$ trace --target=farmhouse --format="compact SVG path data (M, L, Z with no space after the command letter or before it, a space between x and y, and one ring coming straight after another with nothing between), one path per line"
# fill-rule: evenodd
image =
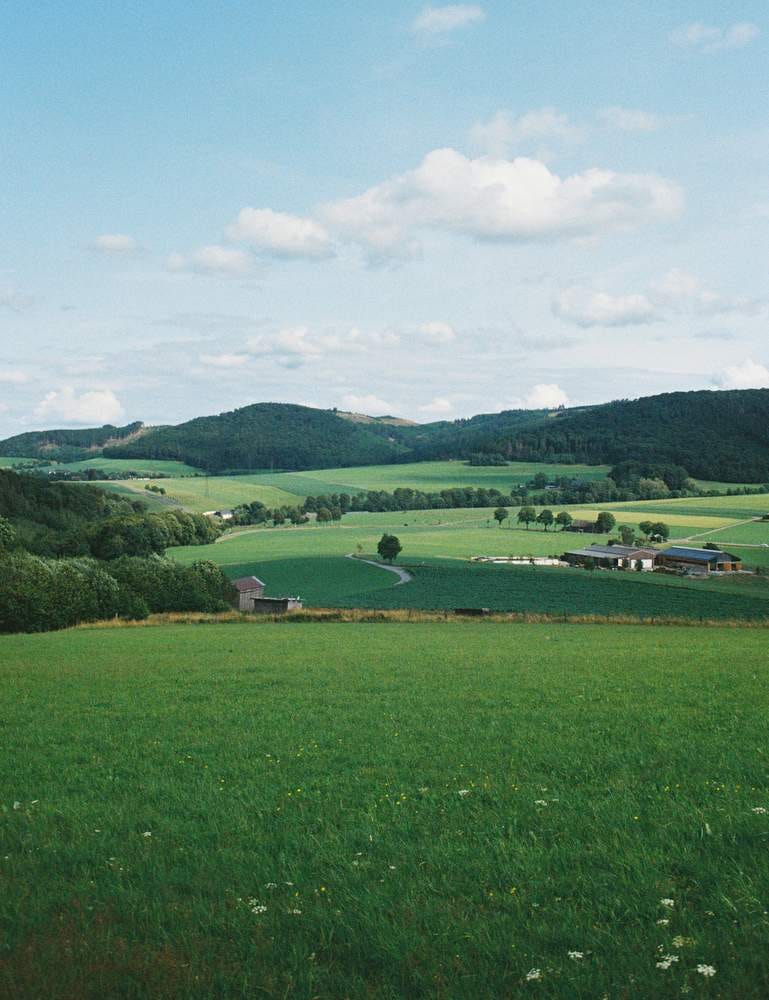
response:
M259 614L281 614L291 610L297 610L303 607L302 601L297 598L291 597L270 598L264 596L265 583L253 575L234 580L233 585L237 593L235 604L237 610Z
M594 565L617 569L637 569L639 565L643 571L653 570L660 553L656 550L620 545L604 545L594 544L584 548L564 552L564 560L573 565L584 565L587 560L593 560Z
M735 572L742 570L742 560L738 557L722 550L691 548L678 546L673 546L660 553L660 565L694 574L708 574L712 572Z
M582 519L574 519L564 530L573 532L584 533L596 533L596 525L594 521Z

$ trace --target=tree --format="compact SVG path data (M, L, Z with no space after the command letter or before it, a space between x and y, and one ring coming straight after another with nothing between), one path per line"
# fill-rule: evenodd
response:
M15 530L9 521L0 515L0 551L11 549L16 539L16 534Z
M547 531L554 521L554 516L551 510L547 509L543 509L539 514L537 518L537 522L543 525L545 531Z
M318 509L316 519L318 523L328 523L331 519L331 514L330 510L326 507L323 506Z
M385 559L391 563L395 560L402 549L399 539L395 536L384 533L377 546L377 550L381 558Z
M619 534L623 544L629 546L633 544L635 536L634 530L630 525L619 525Z
M670 535L670 530L668 525L663 522L655 522L652 526L651 535L655 540L664 541L668 539Z
M545 489L548 483L548 476L544 473L540 472L535 475L532 480L531 483L534 489L540 490Z
M562 530L564 530L572 524L573 518L571 514L567 511L561 511L556 516L555 521L560 525Z
M531 506L524 506L519 511L517 515L517 521L526 525L527 531L530 524L536 520L536 514L535 509Z
M639 523L639 529L643 534L647 538L649 538L653 532L654 524L650 521L646 520Z
M509 515L507 509L503 507L498 507L494 512L493 516L497 521L501 528L504 520L508 518Z
M599 533L609 533L616 523L616 518L610 512L604 511L599 513L595 523L596 531Z

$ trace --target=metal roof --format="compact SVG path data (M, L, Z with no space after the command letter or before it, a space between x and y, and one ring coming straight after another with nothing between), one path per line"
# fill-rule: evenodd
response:
M617 545L612 546L595 544L589 547L575 550L569 550L566 555L577 555L602 559L609 558L619 560L653 558L658 554L657 550Z
M263 589L265 586L264 582L253 576L248 576L232 581L234 587L240 592L244 592L255 589Z
M681 546L673 546L665 550L663 554L667 557L680 558L703 562L738 561L736 557L724 551L719 550L692 548Z

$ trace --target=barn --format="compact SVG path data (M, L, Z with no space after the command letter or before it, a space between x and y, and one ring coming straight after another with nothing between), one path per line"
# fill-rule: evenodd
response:
M739 557L721 550L692 548L680 546L673 546L660 553L660 564L668 568L696 574L708 574L714 572L736 572L742 570L742 562Z
M253 611L254 601L263 597L265 586L264 582L254 576L248 576L232 581L237 593L236 608L241 611Z
M564 530L571 532L582 533L596 533L596 523L593 521L582 519L574 519Z
M584 548L564 552L564 560L573 565L584 565L587 560L592 560L594 565L617 569L637 569L639 565L643 571L652 571L660 554L657 550L620 545L606 545L594 544Z

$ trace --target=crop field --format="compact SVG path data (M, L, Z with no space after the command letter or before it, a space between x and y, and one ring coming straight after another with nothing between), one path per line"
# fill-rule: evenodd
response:
M239 504L259 501L269 507L297 505L297 496L261 482L261 476L213 477L197 476L191 477L157 479L154 483L166 490L167 496L191 512L200 513L215 509L229 509ZM130 480L122 480L120 485L144 495L144 483Z
M749 545L765 545L769 548L769 521L752 521L727 527L713 534L708 540L720 544L726 544L733 542Z
M453 623L449 624L189 626L83 630L0 638L0 841L0 994L16 1000L307 998L479 998L714 997L762 1000L768 995L769 778L765 755L769 684L765 632L759 630Z
M48 468L66 471L84 471L90 469L97 469L110 473L133 472L148 476L161 473L170 476L198 476L202 474L201 470L181 462L168 460L142 459L119 459L96 457L82 461L66 463L58 463Z

